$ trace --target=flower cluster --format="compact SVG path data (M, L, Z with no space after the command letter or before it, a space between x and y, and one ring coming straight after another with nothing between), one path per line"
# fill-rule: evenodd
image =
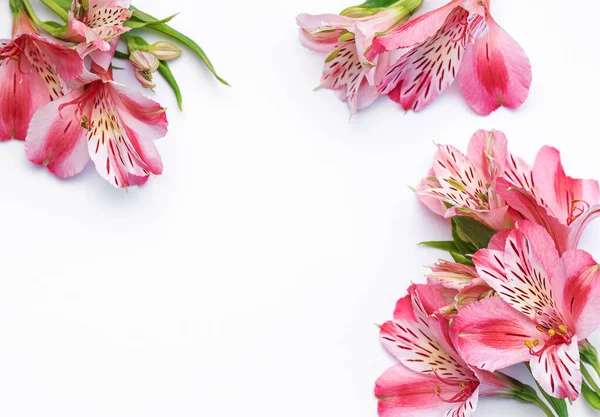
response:
M142 87L153 88L153 72L159 71L173 89L181 106L179 89L166 61L176 58L182 51L166 40L151 45L134 33L141 28L148 28L165 34L186 44L199 54L214 74L214 69L198 45L166 24L171 18L158 20L130 5L130 0L42 0L65 24L40 21L28 0L10 0L13 22L12 39L0 41L0 140L16 139L25 141L25 154L31 162L43 166L62 179L78 174L91 159L100 175L115 187L125 188L145 183L150 175L162 174L163 165L153 141L166 135L168 124L164 108L135 89L113 81L113 58L128 59ZM120 38L127 42L128 53L116 51Z
M600 325L600 307L596 300L600 295L600 266L591 255L577 247L585 226L600 214L600 187L597 181L577 179L565 175L558 150L546 146L540 150L532 167L509 152L505 135L498 131L481 131L474 133L466 155L450 145L439 145L432 168L414 192L431 211L451 220L453 241L425 242L426 246L448 251L453 260L443 260L432 266L426 284L412 285L408 290L409 295L398 301L392 320L381 326L381 344L400 361L377 380L375 394L379 400L380 417L415 416L470 416L474 412L479 396L502 396L536 404L549 416L567 416L566 400L574 401L582 395L595 408L600 409L600 390L585 364L600 372L600 366L596 351L587 339ZM526 363L548 403L540 399L532 388L501 373L506 367Z
M339 14L309 15L298 15L297 22L301 29L301 41L307 47L317 52L327 53L321 86L336 91L341 99L348 102L352 113L371 104L381 95L387 95L406 110L419 111L429 104L457 80L461 90L470 107L479 114L486 115L503 106L516 110L527 99L532 79L530 62L522 48L496 23L490 12L490 0L453 0L442 7L410 20L422 5L423 0L370 0L362 5L348 8Z

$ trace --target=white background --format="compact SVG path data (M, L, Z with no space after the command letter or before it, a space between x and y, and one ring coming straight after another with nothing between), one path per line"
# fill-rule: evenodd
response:
M337 12L350 4L343 0L245 1L139 0L133 4L159 17L181 11L172 25L199 41L232 88L219 85L189 52L171 65L184 92L184 114L178 111L172 93L161 80L153 97L169 108L170 132L159 144L166 172L140 189L116 190L98 176L91 165L77 178L63 182L27 162L21 142L0 143L0 231L0 415L10 417L252 416L271 417L376 417L376 402L372 396L373 381L395 361L380 348L376 325L390 318L395 302L441 253L416 246L418 241L449 238L448 224L421 208L407 186L416 185L431 163L435 143L451 143L464 150L477 128L500 129L508 134L511 150L532 162L537 149L547 143L561 148L569 175L600 178L598 163L599 54L597 40L598 2L590 0L569 4L562 0L493 0L493 16L524 48L533 62L534 78L530 99L518 112L501 110L484 119L471 112L455 87L422 112L406 114L394 103L384 98L349 122L348 108L329 91L311 92L319 82L323 57L298 45L295 14ZM537 409L504 400L481 400L478 416L540 415ZM600 224L593 225L585 236L585 246L600 259ZM8 5L1 5L2 37L10 36ZM591 416L595 413L582 402L572 409L571 416ZM117 80L131 82L132 77L119 71ZM426 0L425 10L442 3L438 0Z

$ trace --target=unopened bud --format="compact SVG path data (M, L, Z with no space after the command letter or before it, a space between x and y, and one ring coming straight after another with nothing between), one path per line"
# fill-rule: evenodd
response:
M130 61L135 70L135 74L136 78L144 88L153 88L156 86L153 82L153 73L157 70L160 63L157 57L151 53L138 50L130 52Z
M173 44L169 42L163 41L159 41L149 46L149 51L156 56L159 60L166 61L174 59L181 55L182 51Z

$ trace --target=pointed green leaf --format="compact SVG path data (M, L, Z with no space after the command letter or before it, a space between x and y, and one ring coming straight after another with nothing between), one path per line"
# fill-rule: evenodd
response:
M455 262L460 263L464 265L473 267L475 266L473 262L470 259L463 255L458 253L452 252L449 254L451 255Z
M140 19L140 18L134 16L124 23L124 26L129 27L133 29L138 29L146 26L151 23L157 24L160 23L166 23L173 19L177 14L175 14L161 20L151 20L149 21Z
M592 390L586 382L583 382L582 387L582 392L583 396L588 404L592 407L597 410L600 410L600 396L593 390Z
M431 241L427 242L421 242L420 245L426 246L432 248L442 250L448 252L458 252L456 245L453 241Z
M159 65L158 72L163 76L174 92L176 97L179 109L182 110L182 97L180 89L170 69L169 65L165 61L161 61Z
M148 23L146 27L157 31L167 35L181 42L187 46L198 55L212 74L224 85L230 85L218 75L213 65L206 54L198 44L190 38L174 29L164 23ZM135 17L143 21L156 20L155 18L147 14L132 6L131 9L134 13Z
M452 220L457 226L462 234L467 237L470 242L475 248L476 250L484 248L487 248L491 239L497 232L474 219L469 217L459 216L455 216Z
M461 229L456 221L454 216L451 221L452 227L452 236L458 252L463 255L472 254L476 253L476 249L474 246L465 235Z

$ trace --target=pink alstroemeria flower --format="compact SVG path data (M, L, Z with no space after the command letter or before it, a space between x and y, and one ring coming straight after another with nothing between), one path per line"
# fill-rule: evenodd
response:
M384 347L401 362L387 371L376 381L375 395L379 398L379 417L420 417L424 415L462 417L471 416L477 405L479 396L506 396L512 390L517 388L509 378L499 373L492 373L471 369L454 349L448 334L448 322L438 311L446 306L448 299L438 287L430 285L413 285L409 290L410 295L398 301L393 320L386 322L381 328L380 336Z
M417 18L386 35L375 38L372 52L377 53L405 48L410 48L387 72L378 88L380 92L389 95L391 99L401 104L405 110L421 110L448 88L457 78L462 92L471 108L480 114L487 115L501 106L516 109L527 99L532 78L530 62L522 48L495 22L490 13L489 0L453 0L446 5Z
M132 15L128 9L130 5L130 0L73 0L72 9L69 13L67 30L64 36L68 40L79 43L77 50L81 56L90 56L93 61L105 70L110 66L118 41L119 34L127 32L131 29L123 25Z
M74 90L69 94L42 107L34 115L25 143L26 155L33 163L46 166L49 171L62 178L70 177L80 172L91 158L99 174L115 187L126 187L145 183L150 174L160 175L163 168L160 156L153 141L166 135L168 124L164 108L157 103L145 97L137 91L114 82L108 72L89 84Z
M510 206L528 220L535 222L545 227L553 238L560 253L577 248L580 239L585 228L591 221L600 216L600 187L597 181L571 178L565 174L561 161L559 151L554 148L546 146L541 149L536 158L533 169L519 158L515 157L508 158L504 175L498 182L498 192Z
M0 40L0 140L16 139L25 140L30 121L34 113L38 108L52 100L57 99L67 92L66 82L75 79L83 72L83 61L77 53L66 46L53 42L39 36L36 32L24 11L16 13L13 30L13 40Z
M507 150L507 141L505 135L499 131L488 132L480 129L472 136L466 156L451 145L440 145L435 157L433 166L428 175L417 187L417 194L422 202L435 213L448 218L458 215L473 217L494 230L500 230L511 226L511 219L508 211L508 207L496 191L496 182L503 173Z
M503 249L484 249L477 252L473 259L480 277L497 292L499 296L480 301L461 310L453 323L453 339L461 355L470 365L489 371L493 371L523 362L529 362L534 377L545 391L556 398L567 398L574 400L580 395L582 383L578 343L588 337L600 324L597 319L600 313L600 267L587 252L579 250L566 252L560 259L551 236L540 225L526 221L518 223L515 229L508 234Z
M397 4L379 12L362 17L351 17L333 14L314 15L302 14L297 17L297 23L300 28L302 45L317 52L329 54L326 60L320 87L336 91L341 100L347 101L353 114L373 103L380 95L376 88L389 66L390 54L384 51L379 54L369 54L368 60L365 54L370 48L373 40L377 34L388 31L407 19L421 5L423 0L399 0Z

